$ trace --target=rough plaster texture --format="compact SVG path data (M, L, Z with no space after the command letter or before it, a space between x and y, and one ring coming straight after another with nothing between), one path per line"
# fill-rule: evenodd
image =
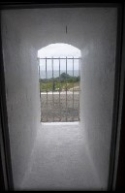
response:
M3 40L5 68L7 98L9 125L11 144L13 170L15 182L15 186L19 186L19 182L23 182L23 174L28 164L29 157L33 148L32 142L39 126L39 103L37 67L35 65L35 54L37 55L36 51L45 46L52 43L61 43L59 42L70 44L80 49L82 53L81 74L81 121L80 125L81 131L81 138L84 136L86 147L86 151L85 155L86 159L91 160L92 167L88 167L89 162L85 161L87 169L87 174L89 177L85 184L89 186L89 182L93 181L93 177L96 173L96 181L98 178L98 188L102 187L105 189L107 186L110 148L112 124L113 106L114 77L115 67L115 55L116 33L116 8L58 8L53 9L13 10L3 11ZM41 146L41 154L46 151L51 152L51 144L49 144L43 137L42 139L45 144ZM48 135L52 133L52 141L56 140L56 132L55 128L47 129ZM76 161L76 167L78 167L77 174L76 176L83 174L83 171L79 169L79 162L84 161L83 157ZM44 158L41 167L44 167L46 173L47 171L47 154ZM63 188L67 187L71 187L62 176ZM45 183L50 182L50 188L52 182L54 186L58 186L58 180L53 182L54 178ZM65 154L63 153L61 163L65 165ZM61 137L65 147L67 146L67 142L65 141L65 137ZM43 183L47 180L48 174L43 177ZM59 168L63 174L63 166L59 165L57 171ZM70 140L73 136L72 129L71 127ZM55 167L54 162L51 162L52 168ZM58 171L55 175L55 179L57 179ZM69 164L70 155L67 159ZM41 133L45 131L42 127ZM69 153L73 151L70 147ZM37 178L36 183L37 185L39 178ZM65 29L67 25L67 35ZM93 170L93 175L88 175L92 172ZM75 187L79 186L79 181ZM70 174L74 175L72 170ZM38 165L38 170L39 172L39 163ZM46 187L44 183L43 188ZM41 175L41 171L38 175ZM73 188L73 183L71 183Z

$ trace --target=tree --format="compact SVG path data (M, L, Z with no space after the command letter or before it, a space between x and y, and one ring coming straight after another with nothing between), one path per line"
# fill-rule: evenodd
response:
M60 79L62 82L66 80L67 78L67 81L70 77L70 75L65 73L64 71L60 76Z
M55 91L55 82L53 80L53 86L52 90Z

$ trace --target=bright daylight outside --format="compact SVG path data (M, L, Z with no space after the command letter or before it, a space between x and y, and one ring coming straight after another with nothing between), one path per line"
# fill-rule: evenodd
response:
M51 44L43 48L38 51L39 69L40 90L41 106L41 121L44 122L68 122L79 121L80 119L79 107L80 105L80 63L81 51L75 47L71 45L62 43L57 43L55 44Z

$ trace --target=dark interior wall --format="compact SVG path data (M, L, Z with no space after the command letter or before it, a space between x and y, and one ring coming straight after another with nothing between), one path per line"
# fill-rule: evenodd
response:
M125 74L125 53L124 55L125 49L125 3L123 3L123 17L122 24L123 28L122 41L122 72L121 72L123 80L121 88L122 92L121 93L121 97L123 101L123 103L121 103L121 108L122 110L120 118L120 124L119 139L118 144L119 146L117 154L118 156L118 162L116 163L117 167L116 174L116 180L114 184L115 189L118 190L125 190L125 182L124 184L125 178L125 149L124 151L125 145L125 78L123 78Z
M121 126L120 142L119 154L118 159L119 162L118 163L117 173L116 182L115 186L116 190L125 190L125 185L124 181L125 177L125 153L124 149L125 145L124 147L125 141L125 118L124 120L125 112L125 85L124 88L124 93L123 98L124 96L122 111L122 120L121 124L122 128Z

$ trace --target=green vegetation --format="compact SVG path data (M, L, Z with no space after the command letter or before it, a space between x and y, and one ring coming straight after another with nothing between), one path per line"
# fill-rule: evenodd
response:
M61 91L66 90L64 91L68 90L67 91L71 88L78 86L79 86L80 78L79 76L73 76L75 77L68 75L70 74L63 73L59 76L61 77L57 77L52 79L53 78L47 79L40 79L40 92L44 92L48 91L46 92L52 91L56 92L57 91Z

